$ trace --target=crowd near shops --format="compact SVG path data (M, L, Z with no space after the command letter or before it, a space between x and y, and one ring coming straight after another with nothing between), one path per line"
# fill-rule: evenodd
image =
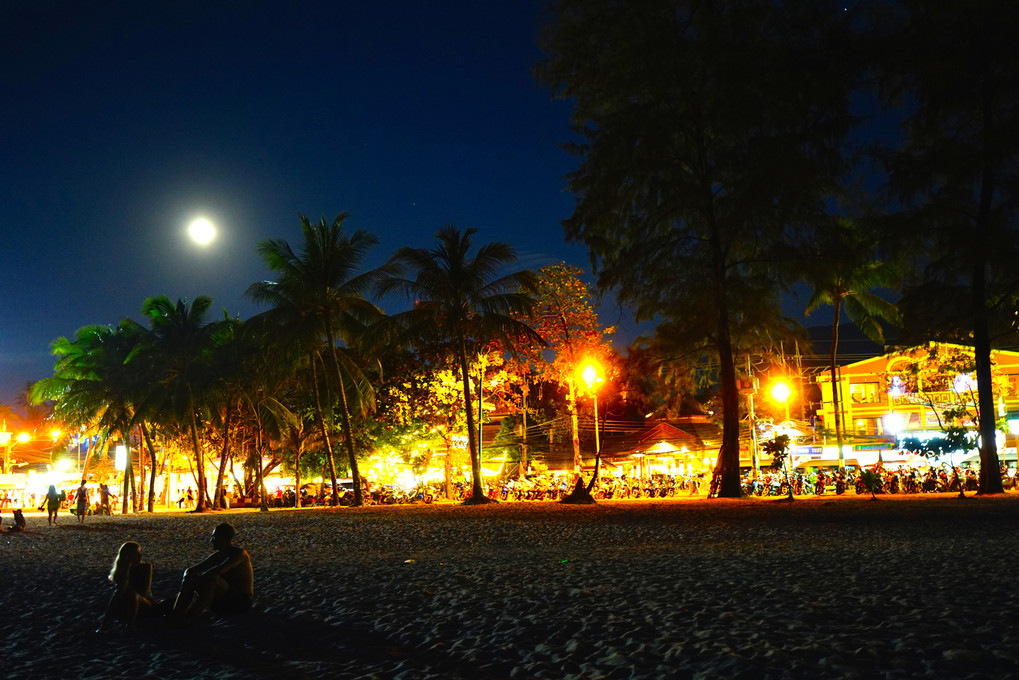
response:
M879 466L872 468L878 481L871 489L866 486L859 468L817 469L789 472L773 470L745 471L742 480L744 495L761 497L789 495L812 496L879 493L884 494L920 494L974 492L978 490L978 470L946 465L889 469ZM599 500L646 499L707 496L714 495L714 482L709 473L702 471L693 474L601 477L592 490L593 497ZM58 493L60 510L75 515L110 515L117 511L119 497L111 487L104 483L61 489L51 488L47 494L30 493L16 489L0 491L0 512L18 509L45 509L48 494ZM429 504L444 498L459 503L471 495L471 484L465 476L450 482L448 493L442 482L420 483L415 485L377 484L362 478L362 498L366 505ZM483 486L489 499L506 502L559 501L573 491L576 475L543 472L488 482ZM292 486L281 486L266 494L266 505L271 508L302 507L322 507L334 505L331 483L321 482L304 484L299 491ZM248 507L261 505L261 498L256 490L245 495L237 487L226 494L224 505L228 507ZM184 511L194 509L196 493L190 486L166 506ZM336 504L353 506L354 494L348 479L339 484ZM1001 477L1006 490L1019 489L1019 472L1001 468Z

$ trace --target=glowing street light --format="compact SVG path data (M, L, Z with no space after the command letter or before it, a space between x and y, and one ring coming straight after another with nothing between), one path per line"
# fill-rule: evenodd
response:
M13 448L17 443L23 443L31 440L31 435L26 432L19 433L16 438L16 441L11 441L12 434L8 432L0 432L0 445L4 445L5 449L3 465L3 473L9 473L11 464L10 455Z
M789 407L788 402L792 394L792 390L788 383L780 379L773 383L770 389L770 395L773 400L784 405L785 413L785 421L789 421Z

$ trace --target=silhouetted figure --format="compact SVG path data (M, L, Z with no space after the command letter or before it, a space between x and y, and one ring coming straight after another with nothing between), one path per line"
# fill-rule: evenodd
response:
M119 622L128 627L133 627L139 614L148 610L153 606L151 590L152 574L152 565L142 561L140 544L134 542L125 542L120 546L108 578L117 587L106 609L98 632L108 629L114 622Z
M101 483L99 488L100 500L100 514L112 515L110 499L111 494L109 488L105 483Z
M21 533L25 531L27 527L27 523L23 514L22 509L14 509L13 516L13 524L8 526L8 532Z
M57 524L57 516L61 505L66 499L66 493L62 490L58 492L54 485L50 485L48 490L45 495L43 504L39 509L46 509L48 513L48 521L49 525Z
M81 483L75 492L75 498L76 504L75 513L77 516L79 523L83 523L86 514L88 510L88 501L89 491L86 485L86 480L82 479Z
M196 617L209 608L220 614L243 613L249 611L253 603L253 571L249 555L244 549L231 545L235 531L229 523L221 523L214 530L211 541L215 552L200 563L185 570L181 588L173 607L172 617L178 621Z

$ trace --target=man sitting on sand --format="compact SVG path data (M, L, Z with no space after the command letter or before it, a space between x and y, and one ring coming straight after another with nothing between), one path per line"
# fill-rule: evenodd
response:
M243 613L249 611L253 603L253 571L249 555L245 550L230 544L236 530L228 523L221 523L215 529L212 535L211 543L216 552L198 564L185 570L181 590L173 605L172 618L182 622L185 617L194 618L210 608L220 614Z

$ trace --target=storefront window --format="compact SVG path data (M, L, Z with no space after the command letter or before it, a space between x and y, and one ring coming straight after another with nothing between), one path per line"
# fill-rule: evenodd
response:
M875 382L869 382L867 383L858 383L850 385L850 397L852 402L860 404L878 403L880 399L879 383Z

